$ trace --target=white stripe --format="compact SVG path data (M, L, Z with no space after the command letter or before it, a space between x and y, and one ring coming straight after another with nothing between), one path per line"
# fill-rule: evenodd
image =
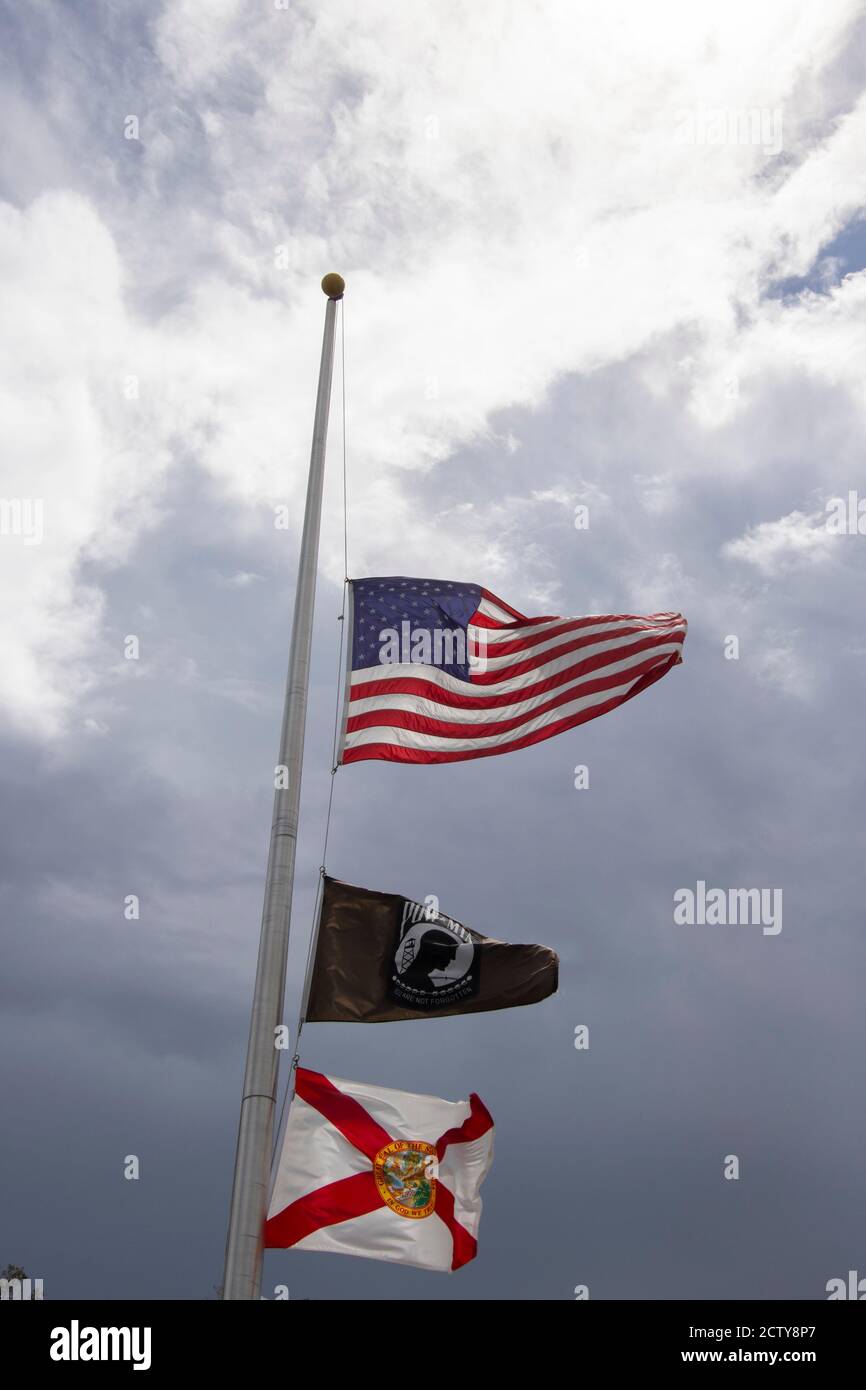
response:
M514 729L496 734L462 739L422 733L394 726L374 727L354 731L347 734L346 749L352 749L368 744L382 744L399 747L456 753L496 747L521 739L542 728L627 693L636 682L632 679L613 689L600 692L575 700L528 721Z
M624 673L634 666L651 659L657 664L667 660L675 652L681 650L682 644L674 642L651 650L634 653L597 670L577 676L575 680L521 701L492 708L453 707L432 699L401 693L377 695L350 701L349 718L377 711L401 710L454 723L488 723L492 725L511 718L527 714L566 691L573 690L600 678ZM481 696L491 688L473 687L472 694Z

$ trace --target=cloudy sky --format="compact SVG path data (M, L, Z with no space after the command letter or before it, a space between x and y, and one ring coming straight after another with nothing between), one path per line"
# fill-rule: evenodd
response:
M0 167L2 530L3 969L0 974L3 1131L0 1257L44 1279L46 1298L213 1298L222 1262L323 311L320 275L337 268L348 281L344 307L350 573L430 576L482 583L528 615L683 610L691 623L684 664L623 709L528 751L451 766L352 765L337 774L328 870L348 882L425 897L479 931L560 951L561 991L544 1005L492 1015L383 1026L310 1025L303 1063L334 1075L457 1099L477 1089L498 1124L477 1261L452 1277L329 1255L269 1253L263 1291L287 1284L292 1298L570 1299L579 1284L594 1298L824 1298L827 1280L866 1265L862 717L866 647L862 603L866 536L835 533L833 499L864 496L866 13L850 0L631 3L209 0L5 2ZM293 1019L321 852L333 716L342 566L340 370L335 382L287 1016ZM782 889L784 927L677 925L672 897L701 880L714 887Z

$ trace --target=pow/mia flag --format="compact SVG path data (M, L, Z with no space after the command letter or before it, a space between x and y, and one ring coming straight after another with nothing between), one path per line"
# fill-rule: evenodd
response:
M438 910L434 899L419 903L397 895L360 888L325 877L318 941L306 1017L307 1021L386 1022L486 1011L540 1002L558 989L558 956L541 944L513 945L480 935Z

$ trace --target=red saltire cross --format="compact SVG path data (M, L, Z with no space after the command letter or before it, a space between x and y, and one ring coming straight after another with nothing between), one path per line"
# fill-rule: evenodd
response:
M374 1175L373 1161L380 1150L393 1142L393 1138L364 1108L356 1099L339 1090L325 1075L302 1068L297 1069L295 1094L319 1111L349 1142L370 1160L370 1169L333 1182L302 1196L265 1223L265 1248L288 1248L320 1228L361 1216L386 1205L378 1190ZM477 1240L456 1220L454 1196L437 1176L434 1214L442 1220L451 1234L453 1247L452 1272L472 1260L477 1252ZM493 1126L492 1118L478 1095L472 1092L469 1099L471 1113L461 1125L445 1132L436 1143L437 1160L440 1164L449 1145L478 1139Z

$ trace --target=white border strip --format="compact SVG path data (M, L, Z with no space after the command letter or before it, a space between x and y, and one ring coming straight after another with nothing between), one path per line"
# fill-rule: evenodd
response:
M350 704L350 692L352 677L352 668L354 609L353 580L346 580L347 589L346 602L346 611L343 636L346 643L346 659L343 694L343 711L335 766L341 766L346 740L346 733Z

